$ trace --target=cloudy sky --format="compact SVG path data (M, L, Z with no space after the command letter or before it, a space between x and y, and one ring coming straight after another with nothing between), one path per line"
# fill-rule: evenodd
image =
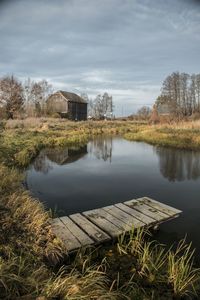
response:
M0 0L0 76L14 74L22 80L28 77L36 80L41 79L48 79L53 85L55 90L61 89L78 93L87 93L91 97L106 91L113 95L116 115L125 115L134 112L143 105L151 105L159 94L161 85L164 78L173 71L178 71L192 73L200 73L200 1L190 0L56 0Z

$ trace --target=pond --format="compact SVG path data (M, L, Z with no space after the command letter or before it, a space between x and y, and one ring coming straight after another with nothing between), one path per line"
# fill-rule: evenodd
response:
M139 197L148 196L182 210L183 214L178 218L161 225L160 229L156 236L161 242L170 244L187 235L188 240L193 241L193 245L200 251L200 236L198 232L200 225L200 152L187 151L153 146L139 142L131 142L119 137L98 137L79 148L46 149L42 151L31 165L27 171L26 182L27 187L35 197L39 198L44 203L46 207L54 210L60 216L88 210L101 207Z

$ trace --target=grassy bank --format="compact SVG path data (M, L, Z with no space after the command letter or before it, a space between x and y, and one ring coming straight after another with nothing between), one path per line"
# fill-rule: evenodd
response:
M0 162L3 162L7 165L11 166L26 167L30 162L39 152L42 148L47 147L69 146L75 144L80 145L85 143L93 136L103 134L111 134L115 135L118 134L123 135L129 131L133 132L137 130L137 127L141 126L140 124L130 123L128 125L124 122L69 122L61 120L51 119L38 119L37 123L35 119L33 119L32 124L30 120L18 121L13 120L3 124L0 133L0 140L1 144L0 151Z
M47 119L29 119L21 121L17 120L2 123L0 130L0 262L0 299L83 299L173 299L173 297L183 298L198 291L199 279L199 270L193 267L193 252L190 245L179 244L177 250L166 250L163 246L148 241L148 234L142 231L134 231L128 236L121 236L117 244L112 247L106 247L78 253L76 257L72 258L67 257L64 247L51 231L51 213L46 211L42 204L30 196L28 192L24 190L22 184L24 174L23 170L39 152L43 147L51 147L77 145L81 145L85 143L93 136L101 134L119 134L129 139L146 141L152 143L150 134L152 132L158 144L162 142L164 146L170 145L178 131L182 131L179 146L188 144L185 139L191 131L191 137L197 146L199 128L182 128L166 126L151 126L139 123L129 122L68 122L63 120Z
M151 144L159 146L171 147L181 149L196 150L200 150L200 122L190 122L177 125L177 124L168 125L140 126L136 132L130 132L125 134L124 137L129 140L136 141L142 141Z

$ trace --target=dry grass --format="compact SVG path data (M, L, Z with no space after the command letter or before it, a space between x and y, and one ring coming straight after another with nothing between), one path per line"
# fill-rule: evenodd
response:
M152 126L128 121L107 122L103 121L95 122L79 122L75 123L60 119L33 119L7 121L0 134L0 272L0 299L15 299L19 298L34 299L39 296L49 299L113 299L130 297L128 299L159 299L157 290L161 289L160 285L164 285L165 291L169 291L170 295L182 296L195 293L197 284L199 280L199 270L194 268L192 261L193 252L190 247L180 244L178 250L166 252L164 248L154 243L147 242L144 230L137 230L133 229L128 238L124 233L119 239L116 252L116 259L126 258L126 262L132 267L128 272L122 262L126 279L128 274L129 278L123 284L118 272L113 282L109 280L105 273L113 272L112 266L108 260L107 269L92 266L92 258L89 259L90 263L83 262L83 268L70 266L70 270L63 268L58 272L54 271L54 266L62 262L65 250L62 244L52 234L50 226L50 214L46 212L42 204L24 191L21 185L24 173L15 167L26 167L43 147L53 147L86 143L89 137L100 134L121 134L131 139L146 141L152 143L178 147L188 147L188 143L197 149L200 147L199 131L200 127L200 121L177 124Z
M194 121L192 122L188 122L169 124L163 124L143 126L141 127L135 132L130 131L130 132L125 134L124 137L129 140L136 141L141 141L149 143L154 145L161 146L172 147L181 149L196 150L200 150L200 132L199 121Z
M0 199L0 234L1 238L0 245L0 299L20 299L25 296L29 299L34 299L38 296L44 296L49 299L54 299L59 297L61 299L89 299L117 299L118 292L110 291L108 280L103 272L96 268L88 268L80 273L78 270L74 269L70 272L64 271L54 274L50 266L58 263L62 258L65 250L60 242L55 238L51 232L49 215L40 202L30 197L28 193L22 190L20 183L22 176L17 170L13 169L10 171L6 166L0 165L0 187L1 193L5 196Z
M11 253L7 258L3 259L1 256L0 261L0 299L20 299L23 295L27 295L27 297L31 297L28 299L34 299L38 295L43 288L44 284L51 275L47 268L41 262L37 262L33 256L27 254L26 256L18 256Z
M38 254L45 255L45 252L48 253L48 246L52 247L51 243L54 239L51 233L49 213L44 210L42 203L37 200L32 198L27 191L24 191L21 185L21 181L23 177L22 173L21 173L15 169L10 169L6 166L0 165L0 190L2 197L0 197L0 212L1 216L0 221L1 242L9 244L10 242L16 250L21 245L26 248L30 247L29 250L38 255ZM61 247L58 253L58 257L63 249ZM55 248L58 248L57 242ZM26 239L23 239L25 235Z
M44 295L49 299L56 298L69 300L80 299L88 299L111 300L118 299L121 293L112 291L112 287L113 286L109 287L109 282L105 275L107 275L104 272L100 271L98 267L94 268L95 267L90 267L80 273L74 268L70 273L66 273L64 269L59 271L54 277L50 278L43 290L42 293Z
M4 125L5 129L28 129L26 130L33 129L39 129L43 127L47 129L48 129L50 124L55 125L59 123L72 123L72 122L64 120L64 119L47 118L43 117L39 118L33 117L28 117L30 118L20 119L10 119L6 121L4 121Z
M120 255L117 260L125 261L123 257L127 257L130 261L131 269L130 279L126 283L126 288L130 294L132 289L135 293L139 289L141 289L140 295L148 295L147 298L152 293L155 295L151 299L160 299L159 293L168 295L169 298L163 298L166 299L172 299L174 296L181 299L187 296L195 296L199 293L200 275L200 269L194 267L193 258L194 250L192 250L191 244L186 244L184 240L180 241L176 249L174 250L166 250L165 246L153 241L148 241L149 232L140 228L140 229L132 229L128 235L123 234L119 237L119 241L117 245L117 251ZM108 266L110 262L108 259ZM145 287L152 287L146 289Z
M0 234L1 238L0 243L0 299L16 299L22 295L35 294L44 286L43 278L49 277L50 272L43 262L48 260L48 265L56 264L63 256L64 249L59 241L57 241L51 231L48 214L40 202L30 197L30 195L22 189L21 182L23 178L23 174L17 170L8 168L4 165L0 164Z
M0 151L0 192L0 234L1 238L0 243L0 299L17 299L23 297L30 299L34 299L38 296L44 296L53 299L56 297L63 299L88 299L88 295L93 299L116 299L118 293L110 291L108 280L103 272L93 268L81 273L75 269L71 272L61 272L54 274L54 266L62 261L65 253L65 249L59 240L52 234L50 224L50 216L41 203L29 195L29 193L23 190L21 183L23 179L23 172L13 167L16 165L27 165L42 147L49 145L53 146L86 142L87 138L83 129L78 130L74 128L70 130L61 130L55 134L54 131L38 133L32 131L13 129L5 130L1 136Z
M191 244L187 245L184 240L179 242L177 249L174 252L170 250L168 254L168 281L171 285L175 296L181 296L196 295L196 285L200 283L200 269L193 267L193 260L194 250L191 249Z
M158 128L164 128L162 127L177 129L200 129L200 120L195 120L193 121L184 121L176 122L172 122L169 124L165 123L167 124L160 124L154 125Z

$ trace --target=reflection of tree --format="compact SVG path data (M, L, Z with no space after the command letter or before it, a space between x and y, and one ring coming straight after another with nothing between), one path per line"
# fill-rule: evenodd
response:
M193 180L198 179L200 176L200 158L199 160L200 154L197 152L189 151L172 149L164 148L155 148L157 154L159 158L160 170L162 174L164 177L169 179L169 181L176 181Z
M53 162L59 165L64 165L75 161L79 159L84 156L87 152L87 145L77 148L54 148L42 150L38 156L35 160L33 164L35 170L41 172L45 174L49 172L49 170L53 168L51 162Z
M52 168L52 165L51 167L50 163L46 157L46 155L45 150L42 150L36 158L33 163L33 168L34 166L35 171L45 173L43 174L47 174Z
M97 159L102 159L105 161L109 160L111 163L112 155L112 137L101 137L97 138L89 143L88 149L89 152L94 154Z

